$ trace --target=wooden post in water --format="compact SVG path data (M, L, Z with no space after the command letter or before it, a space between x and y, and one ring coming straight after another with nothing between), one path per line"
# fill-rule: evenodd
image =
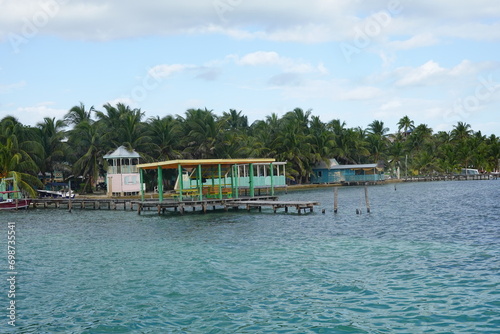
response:
M334 188L334 213L337 213L338 209L338 188L336 185Z
M68 212L71 212L72 211L72 207L71 196L72 196L71 189L71 182L69 179L68 184L68 192L69 196L68 201Z
M370 213L370 204L368 194L368 188L366 184L365 185L365 200L366 204L367 212Z

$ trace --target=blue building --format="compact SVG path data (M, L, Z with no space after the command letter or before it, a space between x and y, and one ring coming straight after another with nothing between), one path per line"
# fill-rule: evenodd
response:
M311 177L311 183L355 183L376 182L384 181L384 170L382 165L376 163L372 164L344 165L340 165L335 159L330 159L328 164L323 161L313 168L313 173Z

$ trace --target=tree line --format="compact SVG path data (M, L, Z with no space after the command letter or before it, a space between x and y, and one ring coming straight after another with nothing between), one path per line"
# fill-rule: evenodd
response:
M23 189L43 187L37 175L62 171L66 177L70 175L80 176L94 188L100 175L105 175L107 166L103 156L121 145L139 152L144 162L179 159L236 158L274 158L278 161L287 161L287 179L293 183L308 183L314 165L335 157L341 164L355 164L384 162L387 172L395 171L398 167L412 175L447 174L459 172L461 168L474 168L484 171L492 171L498 168L500 156L500 138L493 134L488 136L472 129L470 124L458 122L450 132L435 132L426 124L417 125L406 115L395 124L398 130L392 132L382 121L374 120L365 127L348 127L344 121L335 119L325 122L308 110L297 108L280 116L274 113L250 124L243 112L232 109L219 115L208 109L189 109L182 115L169 115L146 118L142 110L119 103L115 105L105 104L101 111L80 103L69 110L63 119L46 118L35 126L22 125L14 116L4 117L0 122L0 176L14 176Z

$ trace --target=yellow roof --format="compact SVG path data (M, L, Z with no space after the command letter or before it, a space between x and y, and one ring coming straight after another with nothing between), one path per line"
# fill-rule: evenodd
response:
M171 160L159 162L140 164L137 165L138 168L143 169L155 169L159 167L163 169L175 169L180 165L184 168L191 168L195 167L199 165L205 166L212 165L230 165L239 164L262 163L270 163L275 162L275 159L269 159L204 159L182 160Z

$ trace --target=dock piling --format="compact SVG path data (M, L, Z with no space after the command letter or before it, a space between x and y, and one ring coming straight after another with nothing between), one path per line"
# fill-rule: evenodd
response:
M367 212L370 213L370 204L368 194L368 188L366 184L365 185L365 189L364 187L365 193L365 200L366 204Z
M337 213L338 209L338 187L334 187L334 213Z

